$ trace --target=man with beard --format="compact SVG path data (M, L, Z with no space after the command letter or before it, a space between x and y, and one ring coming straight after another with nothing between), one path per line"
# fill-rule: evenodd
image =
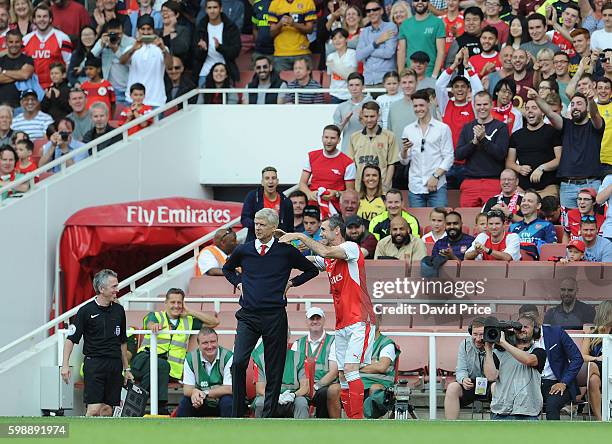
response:
M594 91L589 91L587 96L576 92L571 101L571 120L554 113L551 108L533 89L529 89L528 94L530 99L535 99L537 104L550 121L553 127L563 132L562 139L562 151L557 176L561 178L560 197L561 205L567 208L575 208L577 195L579 190L586 187L598 189L601 184L600 177L600 152L604 129L604 123L594 99Z
M360 247L364 257L370 259L374 257L377 244L377 241L373 234L370 233L366 230L363 219L356 215L345 218L346 228L346 240L357 243Z
M501 193L492 197L486 202L481 211L482 213L486 213L492 210L497 210L502 211L509 222L516 222L522 220L522 214L520 210L520 206L523 195L518 188L519 182L517 173L511 169L506 168L500 176Z
M585 251L584 260L591 262L595 262L612 263L612 241L597 235L598 227L594 216L583 216L581 220L580 228L582 236L581 238L584 242L586 247Z
M374 259L385 258L394 258L412 263L419 263L427 254L427 250L425 244L421 239L410 234L408 222L400 216L395 216L390 223L390 235L379 241L375 253Z
M562 149L561 134L551 126L543 122L543 112L534 100L528 100L525 105L525 114L527 125L510 136L510 144L506 161L506 167L518 174L520 187L524 190L531 188L536 189L542 198L546 196L558 196L558 187L555 172L558 167Z
M509 138L507 127L504 123L494 119L492 115L492 98L486 91L481 91L474 96L474 104L476 119L463 127L455 153L455 158L459 160L465 160L465 178L461 185L460 207L472 207L482 205L492 196L499 192L499 183L497 178L504 168L508 148Z
M295 190L288 196L291 201L293 206L294 222L294 232L304 232L303 213L305 207L306 207L308 200L307 195L303 192L299 190Z
M255 73L251 81L246 87L250 89L262 89L287 88L286 82L282 80L274 70L272 61L269 56L261 55L255 58L254 67ZM254 93L243 94L243 104L278 104L278 93Z
M448 420L459 419L460 407L465 407L473 403L475 399L476 380L484 377L482 362L484 361L485 353L484 333L485 323L485 318L476 318L471 323L468 329L471 337L462 340L458 348L456 371L456 380L450 383L447 389L444 402L445 418Z
M514 71L512 77L516 85L515 100L516 98L518 108L523 108L525 102L527 98L527 92L528 88L533 88L534 77L534 73L528 66L529 59L527 51L521 48L514 51L512 57L512 63Z
M544 324L551 325L560 326L566 329L575 330L582 330L584 324L588 324L593 322L596 312L594 307L581 301L577 300L578 285L575 278L570 277L562 280L560 284L560 295L561 303L555 307L548 310L544 317Z
M432 257L441 256L449 260L464 260L465 253L473 243L475 238L463 232L462 217L457 211L450 211L446 217L446 237L435 242L432 252Z
M505 332L501 332L499 341L494 352L493 343L485 342L484 373L489 382L496 382L490 407L492 420L537 420L543 405L543 398L541 392L541 374L546 362L546 351L534 343L534 339L539 339L541 329L536 318L525 313L517 320L522 326L521 331L516 333L516 347L505 340Z
M482 79L497 69L502 68L497 49L498 39L498 33L497 29L491 26L486 26L482 31L480 38L480 42L482 50L481 53L470 57L469 61L472 66L478 75L480 79Z
M580 230L581 220L583 216L594 216L600 230L606 218L606 210L605 206L598 206L596 202L597 192L594 188L584 188L579 191L577 199L577 208L567 210L564 215L562 224L564 228L563 243L568 243L572 240L579 239L581 234Z
M523 214L523 220L510 226L509 232L518 234L521 241L521 249L536 260L539 260L541 245L547 243L553 243L557 242L554 226L549 222L539 219L538 212L541 206L541 197L534 189L528 189L524 195L521 204L521 210Z
M519 261L521 257L520 250L520 240L517 234L513 233L509 233L505 230L505 226L504 222L505 218L504 213L498 210L492 210L487 213L487 231L479 234L465 254L464 260L484 260Z
M481 49L480 44L480 36L482 27L482 23L484 19L484 14L480 8L476 6L472 6L465 9L464 14L464 33L453 42L449 49L446 57L445 66L450 66L461 48L467 48L469 52L470 57L480 53Z

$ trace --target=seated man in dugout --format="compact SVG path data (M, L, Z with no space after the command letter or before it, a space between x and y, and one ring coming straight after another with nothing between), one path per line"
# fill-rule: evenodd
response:
M385 398L385 390L394 385L396 369L398 362L400 351L394 341L387 336L381 333L379 328L381 315L377 316L375 340L373 346L371 363L361 368L360 373L364 386L364 416L367 418L380 418L388 411L384 404Z
M231 417L232 409L232 384L231 367L233 359L233 353L218 344L218 336L215 330L204 326L197 335L198 348L186 355L183 378L183 391L184 395L177 409L177 417Z
M459 344L457 357L456 372L456 381L449 384L445 395L444 404L445 418L450 420L459 419L460 408L469 406L477 399L490 401L491 395L491 388L484 375L483 364L485 356L484 337L485 318L475 318L467 329L471 337L465 339Z
M309 384L304 367L304 363L300 358L300 353L292 350L287 350L281 388L281 393L279 397L278 406L276 411L279 417L299 419L309 419L309 409L307 397L309 390ZM257 382L256 385L256 397L254 402L255 418L261 418L263 413L266 382L264 348L263 342L260 342L251 355L256 367ZM290 331L288 331L288 341L290 338Z

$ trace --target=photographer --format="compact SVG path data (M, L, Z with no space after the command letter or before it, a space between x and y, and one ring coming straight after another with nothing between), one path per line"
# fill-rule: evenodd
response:
M116 97L118 103L126 103L125 96L129 73L129 66L120 63L120 57L129 48L134 45L135 41L133 38L123 34L123 30L122 23L116 19L111 19L104 25L101 37L96 43L91 51L92 55L102 60L102 77L111 82L115 91Z
M84 143L73 139L72 135L74 130L74 123L71 119L66 117L60 120L57 125L57 131L52 133L49 137L49 142L43 146L43 154L39 163L39 167L44 165L72 151L84 146ZM83 160L89 155L85 152L66 160L66 166L68 167L79 161ZM61 166L59 165L52 169L55 174L61 170Z
M484 377L484 371L485 347L484 338L485 318L475 318L468 329L471 337L465 339L459 344L456 369L456 381L449 384L446 393L444 402L445 418L449 420L458 419L460 411L460 407L466 407L474 402L476 395L476 383L481 381ZM484 391L486 395L480 395L482 400L485 398L490 400L491 393L489 383Z
M539 334L540 328L535 317L525 314L520 317L518 321L522 326L521 330L503 329L499 331L499 339L493 352L493 342L485 342L485 351L484 374L489 381L495 381L491 405L491 420L537 420L542 409L543 401L541 390L541 374L546 361L546 351L534 344L534 329ZM516 346L509 343L515 335ZM488 325L485 329L485 341L487 336Z

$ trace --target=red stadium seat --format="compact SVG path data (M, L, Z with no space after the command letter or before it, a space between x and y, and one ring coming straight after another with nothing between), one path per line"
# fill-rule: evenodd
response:
M43 138L44 139L38 139L33 141L34 148L33 151L33 155L36 156L42 156L43 152L43 147L47 142L47 140Z
M546 262L543 257L543 261L521 262L512 261L508 263L508 278L529 279L543 278L550 279L554 277L554 262Z
M406 261L392 260L384 260L365 260L366 274L369 281L375 278L382 279L391 279L408 276L408 270Z
M612 280L607 280L599 279L595 280L587 279L578 280L578 286L577 299L581 300L602 301L609 299L612 294Z
M460 277L464 278L481 279L485 277L490 278L505 278L507 275L507 263L504 261L478 261L466 260L461 263L460 272Z
M450 208L454 208L459 207L460 197L460 191L458 190L449 190L447 191L448 199L448 205ZM469 223L470 225L474 222L470 221Z
M528 279L525 283L525 291L524 298L527 300L543 300L556 302L560 300L560 282L554 279Z
M476 300L522 300L524 293L524 283L523 279L495 278L488 278L484 277L481 286L484 291L480 291L477 289L472 297Z
M605 279L612 279L612 263L602 263L602 278Z
M567 264L557 263L555 265L555 272L554 277L559 280L568 277L573 277L577 279L596 280L601 279L602 275L602 263L582 262L572 262Z
M203 297L210 296L235 295L235 291L234 286L227 281L224 276L202 276L191 278L189 284L187 293L191 296L198 296Z
M562 242L563 239L564 229L562 225L555 225L555 231L557 239L557 242Z
M421 228L425 230L425 226L426 227L430 225L429 215L433 208L406 208L406 211L417 219Z
M541 248L540 260L545 261L552 257L566 257L566 249L567 245L562 243L556 243L554 244L543 244ZM557 241L560 241L559 237Z
M240 78L238 82L236 83L235 87L238 88L244 88L252 80L254 75L254 71L241 71L240 74Z
M464 225L473 226L475 221L476 216L481 212L481 208L463 207L459 207L454 210L460 213L462 217L462 221Z

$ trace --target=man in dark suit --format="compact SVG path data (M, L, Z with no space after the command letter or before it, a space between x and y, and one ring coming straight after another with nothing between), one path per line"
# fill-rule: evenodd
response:
M583 364L583 359L579 349L562 327L544 324L541 328L540 346L546 350L547 360L542 375L542 381L541 386L547 420L560 420L560 412L564 405L575 399L579 391L576 378ZM539 311L535 305L525 304L519 308L519 315L530 314L540 319Z
M319 270L293 246L277 242L273 234L279 223L278 214L273 209L264 208L255 213L254 222L255 239L236 248L223 267L223 272L227 280L238 288L241 294L239 302L241 307L235 315L238 322L234 348L234 360L231 368L232 372L233 417L243 417L246 411L246 372L251 354L259 338L263 339L265 359L266 389L262 417L275 417L281 387L287 347L288 324L286 310L286 294L289 288L300 285L317 276ZM290 280L290 274L294 267L304 272ZM242 274L235 273L238 267L242 268Z

